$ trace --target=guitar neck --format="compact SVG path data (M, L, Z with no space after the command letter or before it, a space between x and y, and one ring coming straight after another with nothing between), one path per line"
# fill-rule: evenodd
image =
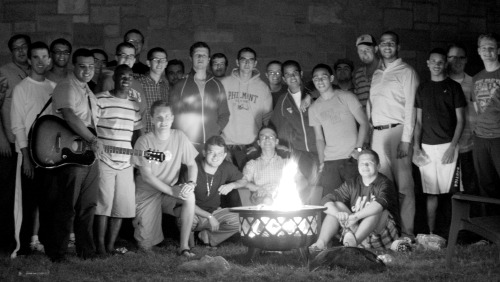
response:
M104 151L108 153L123 154L127 155L140 156L144 156L144 151L140 150L123 148L119 147L112 146L108 145L104 145Z

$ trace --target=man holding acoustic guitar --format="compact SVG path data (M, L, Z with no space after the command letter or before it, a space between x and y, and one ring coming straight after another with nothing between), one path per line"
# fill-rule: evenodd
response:
M68 165L54 169L54 176L50 184L45 187L45 197L40 206L40 215L41 233L45 248L45 252L52 261L59 262L66 260L65 255L67 249L72 221L74 217L74 227L76 239L76 251L78 256L84 259L93 258L95 254L95 246L93 240L92 228L97 199L99 173L97 161L88 166ZM85 141L91 144L93 152L98 156L103 152L103 144L89 128L95 128L98 121L96 98L86 84L92 79L94 72L94 57L90 50L81 48L75 51L72 57L74 68L73 73L59 83L54 90L52 106L54 113L63 118L69 127Z

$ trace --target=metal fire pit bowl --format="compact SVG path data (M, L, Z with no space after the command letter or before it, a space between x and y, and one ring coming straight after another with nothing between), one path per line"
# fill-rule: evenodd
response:
M326 207L305 205L295 210L285 211L258 206L230 208L231 212L238 213L241 225L240 232L243 244L248 247L247 259L252 260L256 254L262 250L273 251L285 251L294 249L298 249L302 258L307 259L308 253L308 247L316 241L321 227L321 212L327 209Z

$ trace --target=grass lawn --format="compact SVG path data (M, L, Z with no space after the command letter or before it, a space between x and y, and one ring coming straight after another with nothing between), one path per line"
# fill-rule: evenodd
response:
M223 275L207 275L190 272L182 272L176 268L187 259L176 256L175 252L176 246L168 244L155 248L153 253L135 253L123 255L118 255L90 261L83 261L70 254L69 262L58 264L53 263L43 255L33 255L12 260L8 258L0 258L0 281L126 281L288 281L408 281L500 281L500 266L498 249L495 245L479 246L459 246L454 262L454 268L450 270L445 265L445 250L435 252L427 251L415 251L411 253L391 253L394 258L394 263L388 265L388 269L385 273L377 274L357 274L349 273L342 269L326 270L315 272L309 272L304 262L300 261L298 253L292 251L281 254L273 253L268 253L256 256L253 262L246 262L246 254L247 248L237 241L224 243L217 250L209 250L200 246L193 249L199 258L204 255L217 256L222 256L231 264L231 270ZM43 273L37 275L19 276L22 271L28 272Z

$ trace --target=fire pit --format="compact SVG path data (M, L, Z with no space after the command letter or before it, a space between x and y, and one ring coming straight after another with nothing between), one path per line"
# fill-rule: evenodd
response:
M257 253L261 250L276 251L285 251L294 249L298 249L303 259L307 259L308 251L308 247L316 241L321 223L321 213L327 207L319 206L310 206L306 205L292 210L277 210L270 207L262 207L258 206L231 208L230 211L239 213L241 228L240 232L243 244L248 247L247 259L252 260Z

